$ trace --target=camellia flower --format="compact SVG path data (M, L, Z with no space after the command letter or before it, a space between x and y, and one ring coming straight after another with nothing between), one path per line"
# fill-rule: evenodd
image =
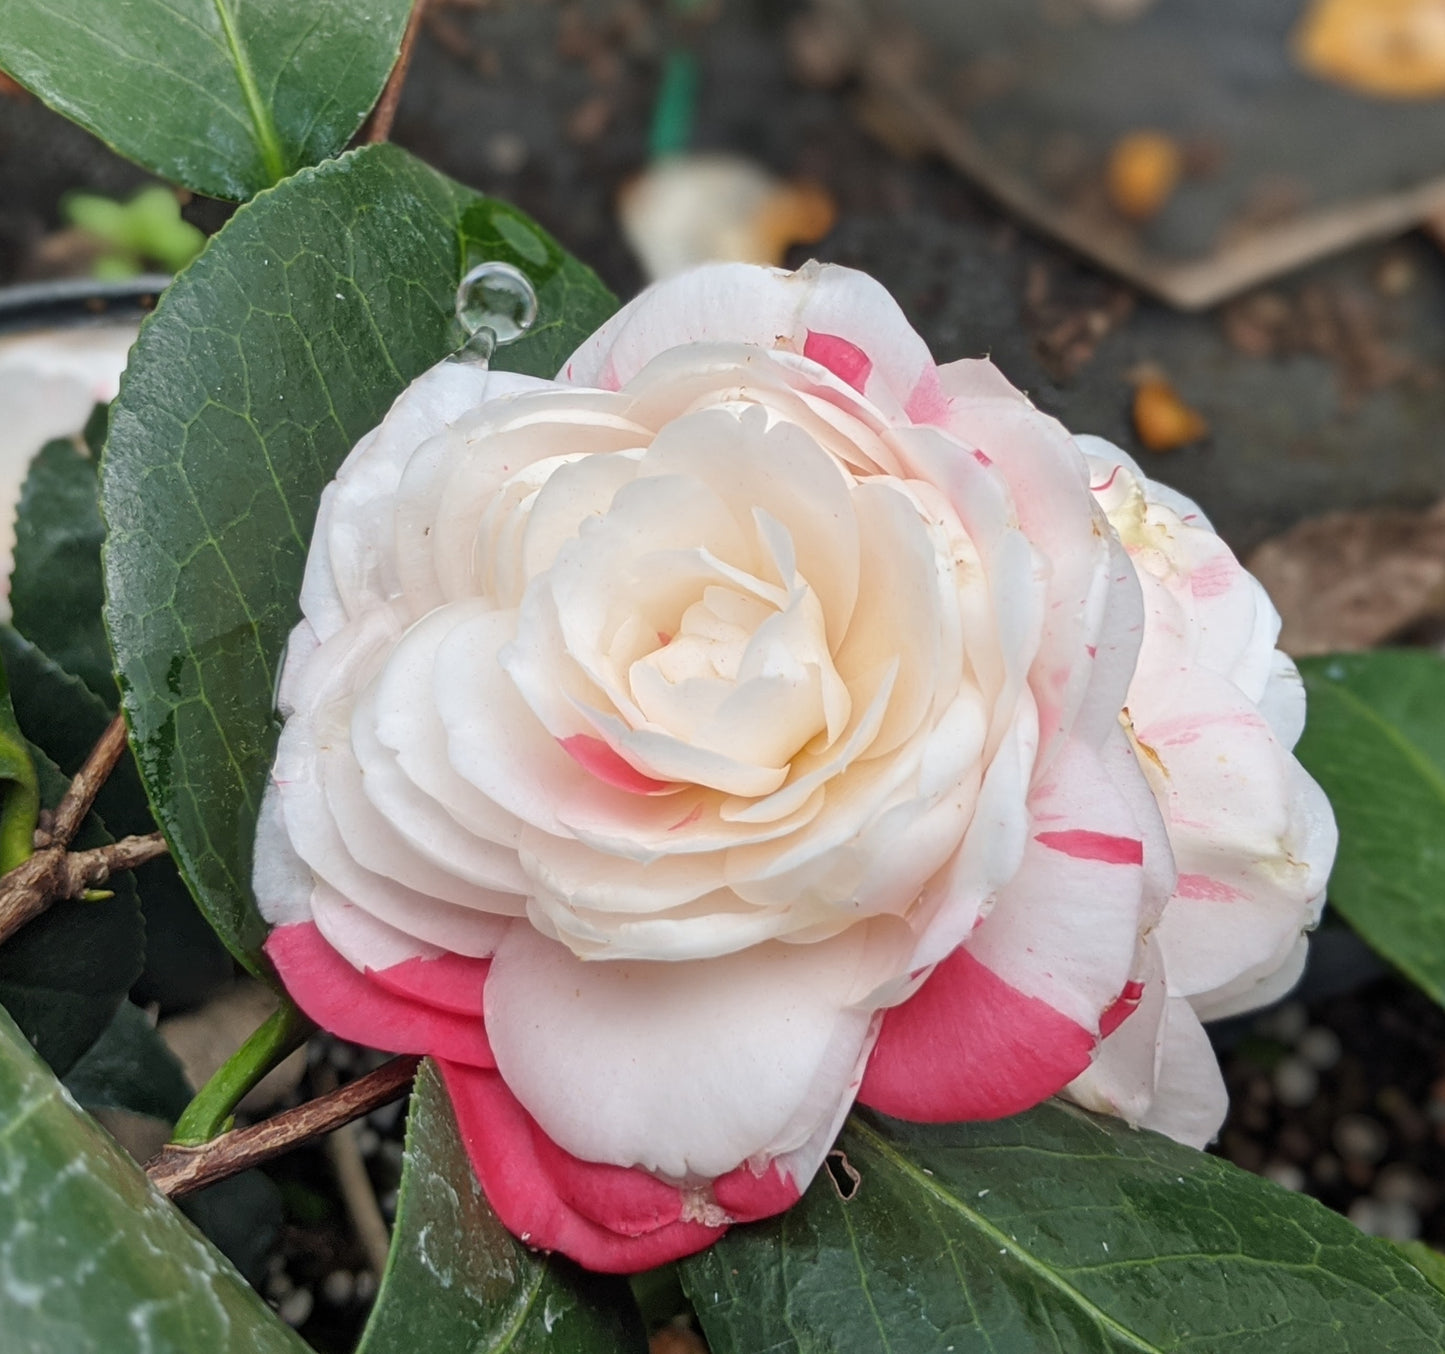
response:
M1114 446L1069 435L981 360L937 366L884 289L856 271L811 265L796 273L719 264L656 285L607 322L549 382L445 362L418 378L352 453L323 497L280 692L286 722L258 831L255 890L273 930L267 950L299 1004L329 1030L374 1046L436 1057L485 1194L517 1236L601 1270L640 1270L704 1247L728 1225L784 1210L816 1173L854 1099L892 1115L931 1121L997 1118L1058 1094L1199 1145L1218 1131L1226 1093L1201 1023L1280 996L1298 977L1335 845L1329 806L1289 752L1302 727L1304 694L1267 599L1192 503L1150 481Z

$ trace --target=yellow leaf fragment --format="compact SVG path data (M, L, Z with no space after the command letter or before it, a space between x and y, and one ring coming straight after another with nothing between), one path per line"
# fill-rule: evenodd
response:
M1158 131L1140 130L1126 135L1117 141L1110 154L1107 169L1107 186L1110 202L1121 214L1135 221L1146 221L1158 214L1174 191L1183 173L1184 157L1182 149L1172 137Z
M1392 99L1423 99L1445 95L1445 0L1314 0L1292 36L1295 60L1312 75L1360 93Z
M1156 452L1165 452L1200 440L1209 434L1209 424L1199 412L1184 402L1172 385L1162 377L1144 379L1136 388L1133 406L1133 418L1137 434L1147 449Z

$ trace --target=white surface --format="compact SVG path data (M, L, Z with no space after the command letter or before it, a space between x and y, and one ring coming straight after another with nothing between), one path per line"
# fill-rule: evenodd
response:
M0 339L0 619L10 618L9 583L15 539L14 514L29 462L48 440L80 433L94 405L114 398L138 325L128 323L50 330Z

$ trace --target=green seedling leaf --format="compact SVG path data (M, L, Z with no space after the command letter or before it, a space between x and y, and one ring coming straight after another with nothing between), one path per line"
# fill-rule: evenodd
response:
M537 282L540 332L498 351L495 366L546 374L614 308L605 287L512 208L480 198L392 146L373 146L304 172L237 212L166 294L143 328L115 404L102 471L107 619L141 772L159 823L204 913L235 955L256 972L266 929L250 896L251 852L256 814L276 740L273 693L285 641L295 621L304 560L320 493L354 443L377 422L407 382L452 350L453 295L470 250L504 247Z
M713 1354L971 1354L1055 1351L1077 1354L1275 1354L1288 1350L1323 1354L1427 1354L1445 1342L1445 1297L1387 1242L1371 1238L1317 1202L1154 1134L1053 1103L1000 1122L914 1126L865 1113L854 1115L838 1144L846 1163L820 1173L800 1204L774 1221L733 1230L714 1248L680 1265Z
M11 1354L247 1354L308 1354L307 1346L274 1315L229 1264L148 1182L142 1172L89 1117L75 1106L11 1020L0 1011L0 1344Z
M408 1354L419 1349L471 1354L642 1354L648 1344L628 1286L623 1280L587 1274L565 1260L539 1256L509 1234L490 1209L477 1184L438 1072L428 1061L420 1068L412 1098L397 1216L389 1259L375 1306L357 1354Z
M67 672L80 679L112 709L117 699L111 656L101 616L103 600L100 553L103 530L99 511L96 461L69 439L59 439L46 444L30 464L17 509L15 562L10 589L14 627Z
M62 199L61 211L67 221L109 247L112 259L121 260L133 273L141 271L143 263L150 262L167 272L178 272L190 262L204 245L205 237L201 230L182 218L180 202L173 190L155 184L138 192L125 203L101 196L74 192Z
M1340 844L1329 887L1330 904L1378 954L1397 967L1439 1003L1445 1004L1445 777L1445 660L1426 650L1380 650L1375 652L1306 659L1299 664L1309 696L1309 722L1295 752L1329 797L1339 825Z
M33 838L39 811L39 792L37 775L15 715L5 668L0 664L0 875L29 859L33 848Z
M127 0L123 5L110 0L7 0L0 29L0 66L54 109L86 128L122 154L166 179L211 196L240 200L342 150L375 102L395 61L413 0L305 0Z

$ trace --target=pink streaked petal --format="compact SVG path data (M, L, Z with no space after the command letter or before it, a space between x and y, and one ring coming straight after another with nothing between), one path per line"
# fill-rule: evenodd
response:
M290 993L307 1016L332 1033L370 1047L401 1053L432 1053L478 1069L495 1066L480 1014L471 1019L390 992L354 969L325 940L313 922L275 928L264 947Z
M749 1165L745 1164L713 1181L712 1194L718 1206L736 1223L751 1222L786 1211L801 1197L799 1187L781 1171L776 1163L770 1163L762 1174L755 1173Z
M826 368L860 393L864 390L873 366L871 358L857 345L838 335L808 330L803 349L804 356Z
M593 1271L634 1274L703 1250L721 1235L724 1229L681 1220L681 1194L637 1169L609 1168L620 1173L602 1179L591 1175L592 1168L555 1148L539 1150L540 1131L497 1074L438 1060L469 1157L488 1201L509 1231L534 1248L559 1251ZM573 1200L597 1208L602 1218L586 1216ZM565 1180L557 1181L560 1158ZM658 1194L659 1187L672 1197L665 1201ZM655 1225L645 1226L650 1215Z
M1143 844L1139 839L1080 829L1036 833L1034 840L1046 847L1076 859L1132 866L1143 865Z
M926 367L909 397L905 406L905 412L910 421L916 424L943 423L947 418L951 408L948 396L943 391L937 368L931 365Z
M590 735L577 734L558 740L563 749L581 766L604 783L631 793L646 795L672 792L676 787L673 783L659 780L644 775L601 739Z
M372 982L399 997L410 999L440 1010L463 1016L481 1018L483 988L491 961L447 953L433 958L418 957L384 969L368 969L365 974Z
M1145 985L1142 981L1133 980L1126 984L1119 997L1101 1014L1099 1022L1101 1038L1107 1038L1137 1009L1145 989Z
M564 1151L547 1137L534 1120L528 1123L537 1161L552 1182L561 1201L586 1218L626 1237L639 1237L681 1220L685 1201L679 1189L639 1169L582 1160Z
M887 1012L859 1093L859 1101L884 1113L918 1122L993 1119L1020 1112L1052 1095L1087 1068L1096 1043L1093 1034L1042 1001L1019 992L977 961L965 948L946 958L910 1000Z
M1184 899L1226 903L1244 900L1247 896L1243 891L1224 882L1202 874L1181 874L1177 879L1176 896Z

